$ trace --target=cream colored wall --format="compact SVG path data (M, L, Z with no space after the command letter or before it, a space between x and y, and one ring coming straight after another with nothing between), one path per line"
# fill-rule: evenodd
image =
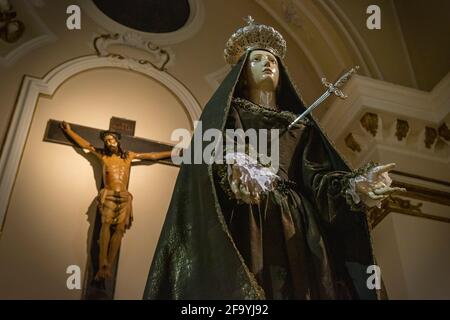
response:
M399 253L399 248L393 223L394 214L390 214L373 230L372 235L374 253L377 259L377 263L380 267L382 277L389 299L406 299L408 296L408 291L401 259Z
M103 68L84 72L73 77L64 83L52 97L41 97L37 104L32 124L11 198L0 246L0 298L77 299L82 292L75 290L71 291L66 288L66 268L70 265L79 265L84 273L87 256L89 224L87 213L94 214L95 208L91 204L97 193L96 179L101 173L95 159L91 156L86 159L71 147L42 141L48 119L59 119L92 127L108 129L111 115L136 120L136 136L170 143L170 134L174 128L190 128L190 122L178 100L170 91L151 78L131 71L111 68ZM123 258L119 266L116 293L117 298L141 298L154 249L170 199L178 168L155 164L157 165L132 167L130 191L134 196L134 226L126 233L121 254Z
M402 35L399 23L396 17L393 5L391 0L345 0L343 1L335 1L344 11L353 25L358 31L364 40L380 69L382 74L383 80L394 83L414 87L414 82L411 76L411 70L408 64L407 52L406 48L402 45ZM366 27L366 22L369 15L365 13L369 5L379 5L381 12L381 30L371 30Z
M391 212L372 231L374 250L384 281L390 299L450 299L450 256L449 252L450 244L450 223ZM370 160L382 163L396 162L398 170L446 181L449 167L448 163L443 163L441 168L434 163L430 166L428 160L419 158L406 152L402 153L384 151L375 153ZM421 204L421 212L438 217L450 218L450 207L443 204L403 197L413 206ZM439 191L448 192L450 188L422 180L395 176L394 180Z
M390 213L372 232L375 253L385 284L390 299L450 299L450 257L448 251L450 240L450 224L397 213ZM439 210L423 209L426 213L439 215ZM450 214L447 207L446 212L448 218Z
M395 4L413 67L416 75L419 88L429 91L441 80L450 69L450 61L449 57L450 47L450 25L448 20L450 9L450 2L446 0L435 0L431 1L413 0L395 0Z
M407 299L450 299L450 257L449 253L450 233L450 224L398 214L394 214L393 218L393 222L396 233L396 237L398 242L399 254L404 272L404 276L407 280L408 294Z

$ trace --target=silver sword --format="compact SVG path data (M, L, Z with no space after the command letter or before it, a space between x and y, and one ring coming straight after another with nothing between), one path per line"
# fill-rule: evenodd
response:
M333 84L329 82L324 78L321 79L322 83L328 89L312 104L300 115L288 126L288 130L292 128L295 124L304 118L332 94L334 94L342 99L346 99L347 95L342 91L339 88L343 86L349 79L359 68L359 66L355 66L343 75Z

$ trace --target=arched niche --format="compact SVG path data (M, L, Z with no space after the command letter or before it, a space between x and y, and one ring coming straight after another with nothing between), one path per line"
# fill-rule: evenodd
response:
M172 130L181 127L192 129L192 122L198 119L201 110L195 99L182 84L166 73L152 68L132 68L124 62L118 63L113 59L88 56L69 61L51 71L41 79L28 76L24 78L0 163L1 213L5 217L0 244L1 273L0 280L0 296L22 298L58 298L79 299L82 291L66 289L66 268L70 265L78 265L83 273L86 267L90 235L100 174L94 158L75 151L72 147L42 141L48 119L64 120L92 127L108 129L110 116L114 116L136 120L136 136L169 143ZM133 207L135 220L131 229L127 233L122 244L116 287L116 298L140 298L179 168L156 164L148 166L133 166L129 188L134 197Z

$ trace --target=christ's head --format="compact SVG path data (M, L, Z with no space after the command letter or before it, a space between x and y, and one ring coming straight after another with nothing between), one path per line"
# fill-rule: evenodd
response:
M116 153L118 152L119 142L115 136L113 135L106 135L103 140L104 142L105 148L109 149L112 153Z
M103 140L104 144L104 150L105 150L107 154L119 154L123 153L120 144L119 140L120 142L121 137L120 133L115 132L111 131L103 131L101 134L101 139Z

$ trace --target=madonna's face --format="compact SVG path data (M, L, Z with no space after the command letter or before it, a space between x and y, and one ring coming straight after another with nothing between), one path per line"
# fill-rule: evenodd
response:
M275 56L271 53L267 51L263 50L253 50L249 55L248 60L246 64L245 70L245 74L247 79L247 85L248 89L259 89L271 91L275 90L277 87L279 79L279 73L278 62Z

